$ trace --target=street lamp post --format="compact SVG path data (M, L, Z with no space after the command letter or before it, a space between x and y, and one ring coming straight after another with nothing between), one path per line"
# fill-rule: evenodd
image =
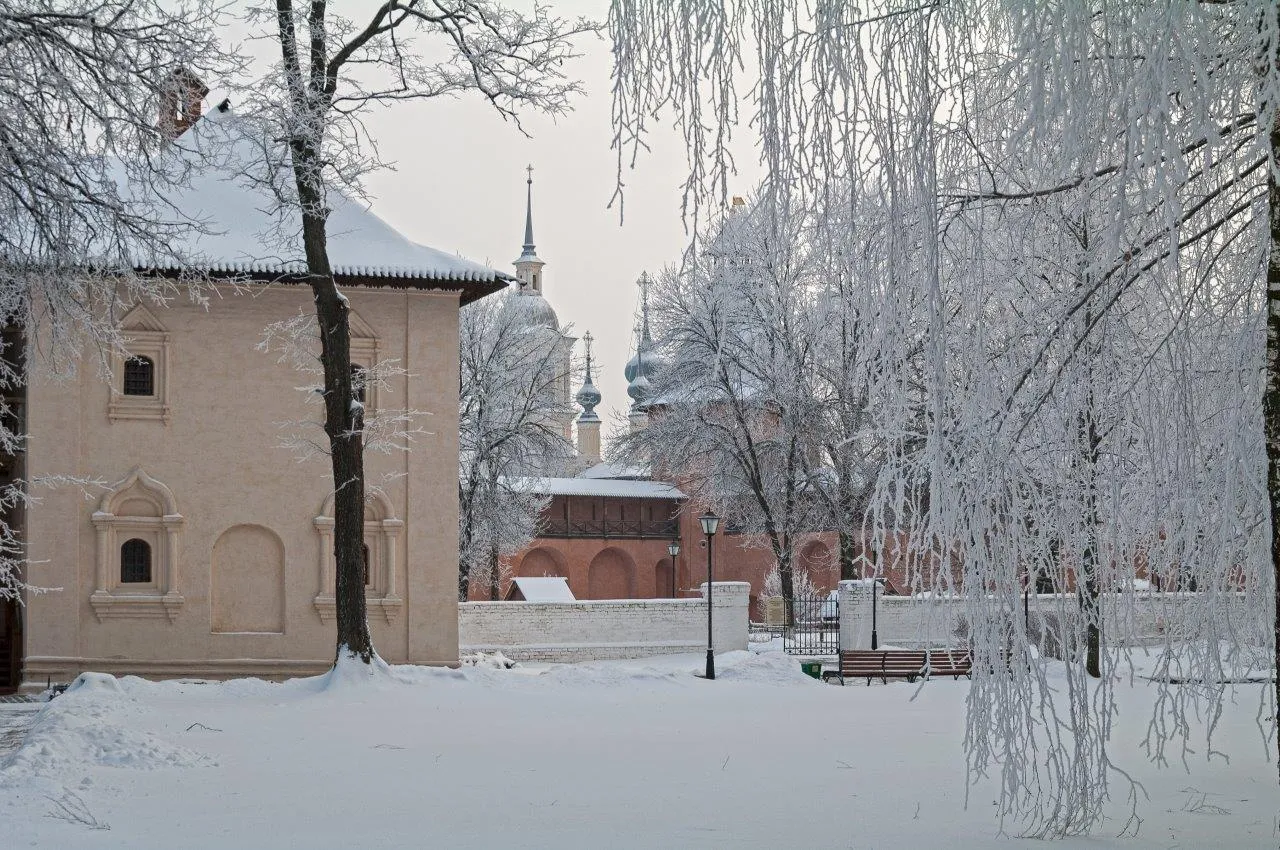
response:
M713 539L718 529L719 517L708 510L698 518L707 539L707 591L706 595L708 639L705 678L715 680L713 640L712 633L712 614L713 566L712 559Z
M678 539L674 539L668 545L668 552L671 557L672 563L671 594L671 598L676 598L677 594L676 592L677 580L676 576L677 572L677 563L676 559L680 551L680 543Z
M872 612L873 615L872 620L871 649L874 650L878 649L877 616L877 587L883 584L886 579L878 577L873 579L872 596L873 605Z

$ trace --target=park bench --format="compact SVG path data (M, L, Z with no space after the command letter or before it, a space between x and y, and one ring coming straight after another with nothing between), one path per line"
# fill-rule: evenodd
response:
M937 676L951 676L957 680L961 676L970 677L972 668L972 654L968 648L958 648L954 649L937 649L928 651L928 664L927 677L931 678Z
M920 677L951 676L957 680L961 675L967 676L971 675L971 652L967 649L943 649L926 651L904 650L844 650L839 653L839 669L823 671L824 682L838 678L843 686L847 678L865 678L869 686L873 678L880 678L885 685L891 677L913 682Z

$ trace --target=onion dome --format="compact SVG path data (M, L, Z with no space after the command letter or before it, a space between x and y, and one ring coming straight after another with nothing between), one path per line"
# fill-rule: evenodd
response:
M633 409L642 409L652 390L652 382L662 364L655 351L655 347L650 333L649 320L648 293L651 281L647 273L643 273L638 282L641 292L641 310L642 322L637 337L636 352L624 367L624 374L628 382L628 394L633 401Z
M652 388L648 378L643 374L638 374L628 383L627 393L633 402L633 408L638 409L643 409L645 403L651 394Z
M591 345L593 338L588 331L583 337L586 344L586 367L584 383L575 396L576 401L584 410L577 420L580 422L600 422L600 419L594 408L601 402L602 398L600 391L593 385L592 374Z

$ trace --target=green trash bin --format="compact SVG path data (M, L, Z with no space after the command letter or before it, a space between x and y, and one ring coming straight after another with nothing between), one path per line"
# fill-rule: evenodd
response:
M819 679L821 675L822 662L813 660L801 661L801 666L803 673L815 679Z

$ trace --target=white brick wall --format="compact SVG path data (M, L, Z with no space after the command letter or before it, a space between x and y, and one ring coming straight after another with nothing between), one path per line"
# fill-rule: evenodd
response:
M955 645L964 639L957 633L962 627L967 600L962 597L935 599L924 597L883 596L881 588L876 598L876 629L880 645L916 648ZM1143 592L1129 596L1103 594L1104 629L1109 640L1129 645L1159 644L1168 632L1176 631L1189 638L1197 637L1197 626L1190 618L1190 603L1196 594ZM871 581L840 582L840 640L842 648L870 648L872 625ZM1051 616L1065 606L1072 608L1077 604L1075 594L1061 595L1031 595L1029 602L1033 619L1038 611ZM1243 594L1232 594L1226 602L1234 617L1244 614Z
M706 647L706 604L700 599L616 600L551 603L533 602L459 602L459 640L461 653L500 651L514 660L572 661L632 658L661 654L704 651ZM748 637L749 584L744 582L715 582L713 593L714 648L718 652L747 649Z

